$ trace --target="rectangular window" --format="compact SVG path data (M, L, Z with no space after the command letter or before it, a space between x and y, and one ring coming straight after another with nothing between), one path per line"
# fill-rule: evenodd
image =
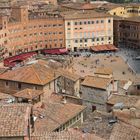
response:
M68 22L67 24L69 27L70 23L70 22Z
M86 38L86 32L84 32L84 38Z
M104 23L104 20L101 20L101 23Z
M5 84L7 86L9 86L9 84L7 80Z
M137 90L140 90L140 86L138 84L137 86Z
M100 22L97 20L96 23L97 24Z
M76 25L77 25L77 22L73 23Z
M94 37L94 32L92 32L92 37Z
M21 89L21 83L18 83L18 89Z
M111 20L109 18L108 23L111 23Z
M90 38L90 32L88 32L88 38Z

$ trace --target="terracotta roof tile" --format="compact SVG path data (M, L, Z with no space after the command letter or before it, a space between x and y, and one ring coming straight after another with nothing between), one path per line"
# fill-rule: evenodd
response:
M56 98L54 99L49 99L49 101L48 101L34 105L34 116L38 117L37 118L35 122L35 132L40 132L49 131L49 132L54 130L61 126L61 125L65 123L69 120L75 116L79 113L83 111L86 107L84 106L74 104L70 103L63 103L58 99L56 99L57 97L53 97L51 98ZM38 116L45 116L42 119ZM56 94L55 96L57 96Z
M0 91L0 100L6 99L13 98L13 96L9 95L10 94L2 93Z
M62 7L64 7L77 10L89 10L97 8L95 7L99 5L97 4L83 3L70 3L66 4L63 4Z
M29 99L33 99L38 96L44 93L42 90L29 89L25 89L23 90L18 92L13 95L13 96L23 98Z
M68 129L68 131L58 132L53 132L39 133L40 134L36 133L33 133L31 136L31 140L47 140L49 139L54 140L58 139L56 140L104 140L104 139L99 137L94 134L87 133L83 133L82 131L76 129L70 128L72 129Z
M117 117L118 119L119 120L120 120L126 123L134 126L140 129L140 110L136 108L131 107L130 109L126 109L128 108L124 109L120 110L121 109L113 109L113 115Z
M24 104L11 104L7 105L7 104L5 105L1 105L0 108L0 137L4 137L7 136L5 137L18 136L27 136L27 131L28 133L27 128L28 122L27 120L30 115L30 105Z
M110 138L110 140L139 140L140 138L140 129L137 128L131 125L125 124L127 123L120 122L116 124L115 125L112 131Z
M56 68L62 67L62 64L59 62L52 59L47 60L39 59L37 60L31 61L27 63L27 65L30 64L35 64L35 63L46 66L49 68L58 69Z
M96 88L102 89L106 90L107 86L109 85L112 80L111 78L103 78L95 76L86 76L84 81L82 83L83 86L86 86Z
M8 80L12 81L16 81L25 83L34 84L40 85L44 85L55 79L57 77L54 77L54 71L52 69L48 68L45 66L38 64L34 64L32 65L26 66L18 68L17 69L6 72L4 74L0 75L0 79Z
M133 106L139 99L140 101L140 97L136 96L126 95L116 94L112 94L109 98L107 102L108 104L112 104L113 105L117 103L122 103L126 106Z
M86 19L99 18L112 17L112 16L106 13L93 11L67 11L69 12L64 12L60 14L67 20L69 20L74 19L72 20L76 19L74 20L81 19Z
M76 81L81 78L80 77L80 76L74 73L72 73L67 70L61 69L59 69L55 72L58 74L62 76L72 80L72 81Z

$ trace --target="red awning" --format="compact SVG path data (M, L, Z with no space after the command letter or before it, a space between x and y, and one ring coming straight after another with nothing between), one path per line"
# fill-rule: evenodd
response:
M63 48L65 49L48 49L50 50L46 49L48 50L43 50L44 53L51 54L64 54L68 52L67 49Z
M60 49L58 50L62 53L67 53L68 52L66 48L62 49Z
M91 47L91 50L95 52L99 52L108 51L117 51L119 49L117 48L113 45L112 44L108 44L106 45L99 45Z
M14 56L4 59L4 65L7 66L12 66L16 65L16 62L14 61L20 61L18 60L22 61L25 60L30 57L36 54L36 52L27 52L29 53L25 53Z

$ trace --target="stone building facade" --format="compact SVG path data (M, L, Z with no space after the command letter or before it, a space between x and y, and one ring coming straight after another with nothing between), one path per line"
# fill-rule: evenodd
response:
M112 79L110 78L104 78L91 76L87 76L83 82L81 84L81 89L82 95L83 105L87 106L87 113L91 112L97 109L98 110L105 111L106 109L106 102L108 98L117 87L117 83L114 83Z
M57 80L56 85L56 92L59 93L65 94L71 96L80 97L80 84L81 80L79 75L72 73L68 71L61 70L56 72L59 74L60 74L60 76Z

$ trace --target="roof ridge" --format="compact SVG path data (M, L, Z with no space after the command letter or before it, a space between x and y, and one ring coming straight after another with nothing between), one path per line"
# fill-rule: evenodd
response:
M40 78L36 72L34 68L34 65L31 65L31 67L37 77L41 84L43 84L43 83Z

